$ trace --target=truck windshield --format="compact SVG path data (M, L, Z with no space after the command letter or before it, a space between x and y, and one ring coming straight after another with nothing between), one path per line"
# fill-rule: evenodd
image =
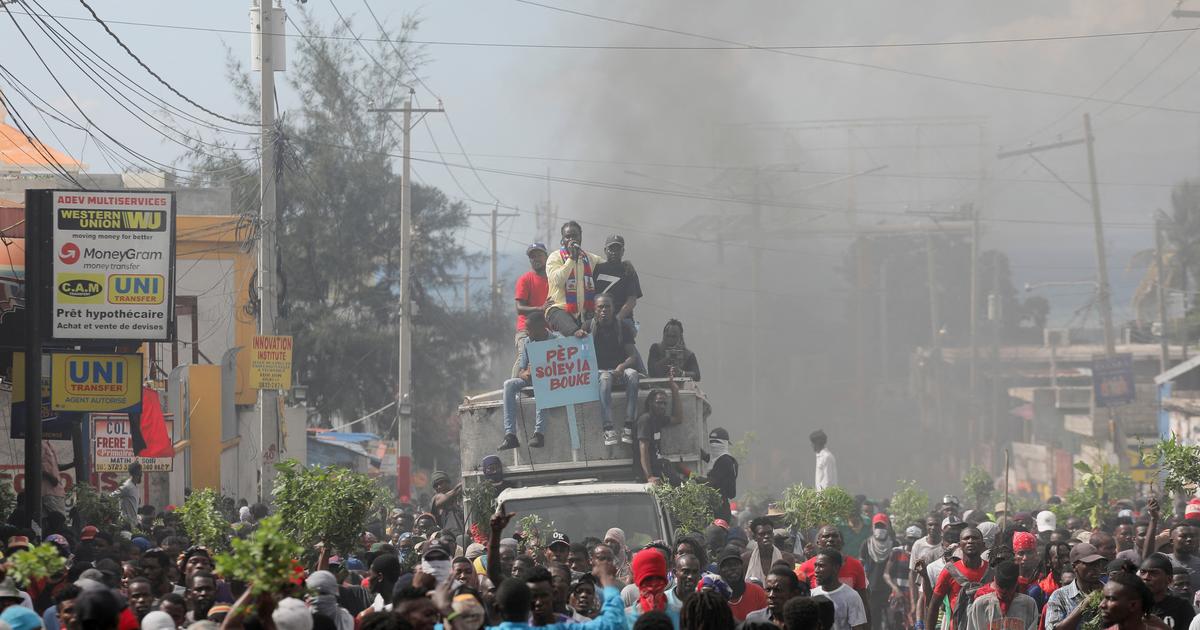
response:
M652 541L665 539L657 507L652 497L646 494L630 493L586 494L570 496L555 496L505 501L505 510L517 514L506 530L505 536L511 536L521 518L530 514L537 514L544 523L551 523L554 530L567 534L573 542L581 542L588 536L602 539L609 528L618 527L625 531L627 547L636 549Z

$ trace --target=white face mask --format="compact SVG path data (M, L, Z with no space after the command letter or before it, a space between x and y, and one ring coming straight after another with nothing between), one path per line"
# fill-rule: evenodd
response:
M888 536L888 531L882 528L878 528L873 530L872 534L875 539L881 541L887 540Z
M452 563L448 560L426 560L421 562L420 568L423 573L426 573L434 576L438 585L442 585L449 579Z

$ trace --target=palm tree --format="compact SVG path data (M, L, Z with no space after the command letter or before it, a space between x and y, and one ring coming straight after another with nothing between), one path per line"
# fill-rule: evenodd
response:
M1189 278L1200 273L1200 179L1187 179L1175 186L1171 194L1172 209L1170 220L1164 226L1166 241L1163 257L1164 267L1161 274L1158 268L1154 249L1144 250L1133 255L1130 267L1145 266L1146 271L1133 296L1133 306L1138 320L1148 320L1150 313L1158 314L1154 299L1156 287L1161 278L1164 287L1180 291L1183 297L1184 311L1186 315L1189 295Z

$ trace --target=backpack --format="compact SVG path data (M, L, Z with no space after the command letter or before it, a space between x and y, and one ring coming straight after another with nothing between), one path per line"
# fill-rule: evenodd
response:
M969 609L979 589L992 581L992 569L989 565L979 582L972 582L962 573L956 563L946 565L945 569L960 588L957 598L950 613L951 623L950 627L954 630L964 630L967 626L967 618Z

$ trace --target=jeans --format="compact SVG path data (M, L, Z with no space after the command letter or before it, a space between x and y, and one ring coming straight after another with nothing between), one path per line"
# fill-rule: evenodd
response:
M529 337L525 330L518 330L515 335L515 340L516 356L511 373L511 378L516 378L521 368L520 366L523 349L524 344L528 341Z
M503 385L503 426L506 434L516 434L516 412L518 405L517 396L521 389L529 385L522 378L513 378L505 381ZM545 434L545 410L537 409L535 417L534 432Z
M618 374L615 370L603 370L599 371L600 387L600 395L599 402L603 427L605 431L613 429L613 425L611 417L611 403L613 384L613 380L624 380L626 385L627 407L626 422L631 424L635 422L637 416L638 390L641 375L635 368L626 368L622 374Z

